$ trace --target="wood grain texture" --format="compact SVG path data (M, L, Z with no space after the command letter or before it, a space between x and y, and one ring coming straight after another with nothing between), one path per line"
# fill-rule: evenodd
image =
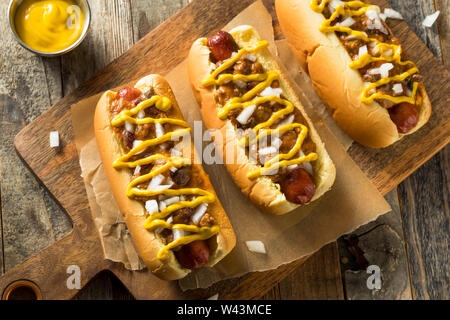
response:
M62 172L68 172L75 189L79 187L78 164L75 150L71 142L72 137L68 109L71 103L100 91L140 77L145 74L152 72L164 73L172 66L183 60L192 40L201 35L207 34L220 27L252 1L244 0L234 4L209 1L209 7L200 5L201 1L196 1L144 38L132 49L116 60L58 103L18 137L23 141L23 145L17 144L18 149L24 151L30 141L41 135L46 119L58 119L56 125L63 134L63 154L50 157L45 152L46 144L41 141L35 142L36 154L26 156L26 161L37 172L39 177L62 203L71 207L76 205L75 199L65 198L58 186L62 186L65 182L54 169L61 167ZM86 42L69 56L62 58L59 66L63 81L57 84L58 63L44 60L43 68L47 75L48 98L52 103L59 98L55 92L67 93L92 74L117 56L143 34L146 28L145 21L136 30L136 14L125 1L115 1L104 4L94 4L99 7L96 12L107 16L111 20L115 19L112 15L120 15L120 20L116 20L120 25L110 23L110 28L116 28L113 38L105 28L103 38L100 32L97 39ZM389 166L393 159L385 159L386 154L381 155L368 153L370 160L363 162L367 155L358 148L351 150L366 172L383 192L389 190L429 157L409 143L405 148L389 150L393 156L407 158L401 164L416 164L399 173L394 166ZM218 289L224 288L223 297L236 298L259 298L274 285L299 267L300 261L266 273L258 273L228 282ZM429 130L426 135L434 135L441 138L440 143L432 145L425 143L428 149L435 150L445 143L446 136L442 136L442 127L438 131ZM402 32L402 38L409 40L411 36L399 22L397 29ZM128 283L130 291L135 289L129 279L130 275L121 273L122 281ZM408 43L408 54L417 44L412 38ZM195 23L196 28L181 31L179 27L189 25ZM426 66L436 65L436 59L431 59L428 53L424 57L430 60ZM432 124L433 128L438 127L440 122ZM118 8L129 11L119 13ZM133 28L128 27L129 22L133 22ZM102 47L104 39L110 40ZM426 80L431 83L432 75ZM269 8L271 1L265 1ZM381 165L373 166L379 160ZM146 20L150 13L146 11ZM85 68L79 68L81 62ZM218 24L210 24L214 20Z
M337 246L336 241L323 248L312 256L280 282L266 294L261 299L278 300L340 300L344 299L344 289L342 283Z
M434 157L412 176L399 186L398 190L401 201L400 205L402 214L409 259L413 297L417 299L450 299L450 268L449 263L450 259L449 238L450 222L449 199L449 181L448 177L449 169L449 147L445 151ZM424 180L432 182L424 184Z
M386 195L386 199L392 207L392 211L380 217L375 221L361 227L350 235L343 236L339 242L340 256L342 267L346 293L346 298L350 300L378 300L382 299L386 300L408 300L412 298L408 265L408 259L405 246L402 224L402 219L399 206L397 191L394 190ZM376 265L381 269L382 282L380 290L371 290L367 288L366 282L369 275L366 271L368 265ZM359 254L363 254L366 265L361 262ZM359 248L362 252L356 252Z

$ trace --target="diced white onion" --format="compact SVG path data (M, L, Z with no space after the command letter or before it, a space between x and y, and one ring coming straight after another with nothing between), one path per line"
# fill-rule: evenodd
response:
M336 24L336 26L346 27L350 27L351 26L355 23L357 22L350 16L346 17L342 22Z
M141 140L134 140L133 143L133 149L139 146L143 141Z
M140 173L141 169L141 166L137 165L134 171L134 174L132 175L138 175L136 174Z
M186 231L181 229L174 229L173 232L173 240L175 241L182 237L186 235Z
M159 207L161 211L162 210L165 208L166 208L166 206L165 202L162 201L162 203L161 201Z
M250 61L253 62L255 62L257 59L258 58L254 55L250 53L248 53L245 58Z
M343 1L337 0L331 0L330 5L330 9L333 14L334 12L338 6L343 5L341 6L345 6L345 3Z
M383 53L382 55L385 56L392 56L393 55L393 51L394 50L390 49L384 52Z
M276 147L272 146L268 147L267 147L259 149L259 155L263 156L266 155L272 154L277 152L279 150Z
M365 82L363 83L364 87L368 87L371 83L372 82Z
M390 8L386 8L384 11L384 16L387 18L402 20L404 20L403 19L402 15L398 12Z
M379 14L376 10L372 9L366 11L366 15L369 19L368 24L367 22L367 27L369 30L373 30L376 29L380 31L385 34L389 34L389 33L381 21Z
M398 83L397 83L393 85L392 90L393 90L395 94L401 94L403 92L403 88L402 84Z
M249 119L252 115L256 109L256 105L252 105L243 109L242 111L236 119L238 122L242 124L246 124Z
M165 221L170 224L173 222L173 217L171 216Z
M280 122L277 126L277 128L279 128L293 123L295 116L293 113L292 115L291 115L287 118Z
M164 135L165 132L164 131L163 126L159 123L155 123L155 125L156 137L158 138Z
M261 93L260 91L260 96L264 97L271 96L275 96L280 97L281 93L282 93L282 89L281 88L277 88L267 87Z
M313 172L313 168L310 162L304 162L299 165L308 172L311 176L312 177L314 176Z
M50 146L51 148L55 148L59 147L60 142L59 137L59 132L57 131L52 131L51 133L50 131L49 140Z
M237 55L238 52L234 51L236 52L232 52L231 58L232 58L236 55Z
M180 151L177 147L176 145L173 149L172 147L171 154L173 156L181 157L183 155L181 151Z
M298 164L295 164L291 165L287 167L289 171L290 170L293 170L298 167Z
M146 210L150 215L156 212L158 212L158 204L156 200L149 200L145 202L145 208Z
M146 110L142 109L140 110L139 110L137 114L137 118L145 118L145 111Z
M314 176L313 169L313 168L310 162L304 162L299 165L308 172L311 176L312 177ZM301 149L300 151L300 155L301 157L305 156L305 155Z
M394 68L393 64L391 63L386 63L382 65L379 68L380 73L382 78L390 77L389 76L389 71Z
M378 17L378 12L376 10L370 9L372 10L367 10L365 14L366 14L366 15L369 19L374 20L378 18L379 16Z
M272 139L271 144L274 147L278 149L282 144L282 140L280 138L276 137Z
M387 17L384 13L380 13L379 16L381 20L386 21Z
M379 74L380 74L382 78L385 78L389 76L389 72L392 68L393 70L393 65L390 63L385 63L378 68L374 68L369 70L368 73L372 75Z
M249 251L257 253L266 254L266 251L264 243L261 241L245 241L246 245Z
M239 80L235 80L233 81L234 83L237 87L243 89L241 88L245 88L247 87L247 83L245 81Z
M161 185L165 178L162 174L157 174L159 175L154 176L150 182L148 188L153 187Z
M176 203L180 201L180 198L178 196L174 196L174 197L169 198L165 200L164 201L167 207L168 206L172 204Z
M363 55L368 53L368 49L366 45L362 46L359 49L359 57L362 57Z
M179 169L176 167L170 167L169 170L173 173L174 173Z
M131 122L126 121L125 124L125 129L130 132L134 133L135 129L134 123L133 125Z
M198 224L203 216L206 212L208 205L207 203L201 203L196 209L191 219L194 224Z
M436 21L440 13L439 9L438 11L437 11L433 14L426 16L427 17L423 20L422 25L429 28L433 26L433 25Z

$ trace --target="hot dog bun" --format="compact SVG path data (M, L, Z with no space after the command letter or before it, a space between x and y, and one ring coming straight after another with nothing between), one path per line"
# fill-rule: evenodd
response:
M201 82L211 74L213 65L210 61L210 52L206 38L200 38L193 43L188 58L188 72L194 93L200 105L203 119L208 128L220 130L225 140L216 139L217 150L223 150L223 157L227 160L227 147L236 150L233 161L225 161L227 169L244 194L255 204L263 210L278 215L287 213L300 206L288 201L278 185L264 175L252 180L246 177L248 173L259 167L255 164L249 163L248 158L243 148L238 146L238 137L231 135L234 127L230 120L220 120L217 115L218 107L215 100L215 87L204 87ZM335 167L326 151L323 143L314 128L309 118L281 70L267 48L263 48L254 54L266 71L277 71L280 76L279 81L284 95L303 115L309 128L309 133L316 146L316 151L319 159L314 164L314 179L316 186L316 192L311 201L316 200L332 187L335 177ZM251 48L261 41L260 37L255 29L250 26L241 26L229 31L240 48Z
M182 278L188 274L190 270L182 267L178 262L174 254L170 251L167 259L162 261L157 258L158 253L164 245L156 233L143 228L147 218L144 202L131 199L125 194L132 175L129 169L113 169L113 162L125 153L110 123L110 104L116 97L116 92L106 91L99 101L96 110L94 123L97 142L104 168L114 197L122 214L139 253L144 262L153 273L164 280L173 280ZM203 170L202 166L192 163L192 178L197 187L208 191L216 197L215 201L208 206L208 212L213 216L221 231L207 241L210 248L210 255L207 266L213 266L230 252L235 245L236 240L235 235L229 220L216 194L207 174ZM135 86L143 92L153 88L155 94L169 98L172 102L171 117L183 119L182 115L170 86L164 78L158 75L149 75L138 81ZM191 143L191 149L194 154L196 150Z
M428 121L431 113L431 104L422 81L417 89L422 99L422 104L419 111L419 117L417 125L406 134L399 133L387 110L374 100L372 103L367 104L360 101L360 96L365 87L361 76L358 70L352 69L348 66L352 61L344 46L340 42L335 32L323 33L318 29L326 18L321 14L313 11L310 7L311 1L301 0L275 0L276 12L283 32L298 61L305 71L309 73L314 87L319 96L328 108L339 125L351 138L359 143L372 148L381 148L386 147L398 141L404 137L417 131Z

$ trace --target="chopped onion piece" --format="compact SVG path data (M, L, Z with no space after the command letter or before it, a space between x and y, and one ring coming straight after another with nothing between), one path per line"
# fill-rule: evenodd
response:
M266 251L264 243L261 241L248 241L244 242L246 243L248 250L252 252L266 254Z
M386 21L387 17L384 13L380 13L379 16L381 19L381 20Z
M142 109L137 113L137 118L145 118L145 111L146 110Z
M433 26L433 25L436 21L440 13L439 9L438 11L437 11L433 14L426 16L427 17L423 20L422 25L429 28Z
M154 176L150 182L148 188L153 187L161 185L165 178L162 174L157 174L159 175Z
M169 170L173 173L174 173L179 169L176 167L170 167Z
M278 149L282 144L282 140L280 138L276 137L274 138L273 138L271 142L271 146L272 146Z
M371 10L367 10L365 14L366 14L366 15L369 19L374 20L378 18L378 12L372 9Z
M184 195L180 195L180 201L185 201L185 199Z
M170 224L173 222L173 217L171 216L165 221Z
M267 87L261 93L260 91L260 96L264 97L271 96L275 96L280 97L281 93L282 93L282 89L281 88L277 88Z
M293 170L298 167L298 164L295 164L291 165L287 167L289 171L290 170Z
M342 22L336 24L336 26L346 27L350 27L351 26L355 23L357 22L350 16L346 17Z
M133 125L131 122L125 121L125 127L126 131L128 131L134 133L135 129L134 123Z
M279 150L276 147L272 146L268 147L267 147L259 149L259 155L267 155L272 154L277 152Z
M186 235L186 231L181 229L174 229L173 232L173 241L175 241L182 237Z
M254 55L250 53L248 53L245 58L250 61L253 62L255 62L257 59L258 58Z
M158 212L158 204L156 200L149 200L145 202L145 208L146 210L150 215L154 213L154 212Z
M287 118L280 122L277 126L277 128L279 128L293 123L295 116L293 113L292 115L291 115Z
M311 176L312 177L314 177L313 168L310 162L304 162L299 165L308 172ZM301 149L300 152L300 156L305 156L305 155Z
M330 5L330 9L333 14L334 12L338 6L342 6L341 5L345 7L345 3L343 1L337 0L331 0Z
M403 93L403 88L402 84L398 83L397 83L393 85L392 90L393 90L395 94L399 94Z
M155 123L155 125L156 137L158 138L164 135L164 131L163 126L159 123Z
M168 206L172 204L176 203L180 201L180 198L178 196L174 196L174 197L169 198L165 200L164 201L167 207Z
M402 20L404 20L403 19L402 15L398 12L390 8L386 8L384 11L384 16L387 18Z
M385 56L392 56L393 55L393 51L394 50L390 49L384 52L383 53L382 55Z
M133 149L139 146L143 141L141 140L134 140L133 143Z
M246 124L249 119L252 115L256 109L256 105L252 105L243 109L242 111L236 119L238 122L242 124Z
M134 174L132 175L135 175L139 174L141 170L141 166L137 165L134 171Z
M380 74L382 78L386 78L389 77L389 71L394 68L393 64L391 63L385 63L379 67Z
M166 206L165 202L162 201L162 203L161 201L159 207L161 211L162 210L165 208L166 208Z
M50 132L49 141L50 139L50 146L51 148L55 148L59 147L60 143L59 136L59 132L57 131L54 131Z
M207 203L201 203L196 209L191 219L194 224L198 224L203 216L206 212L208 205Z
M235 80L233 81L234 83L237 87L243 89L241 88L245 88L247 87L247 83L245 81L239 80Z
M171 155L174 156L181 157L183 155L182 152L177 149L173 148L171 151Z
M363 55L368 53L368 49L366 45L362 46L359 49L359 57L362 57Z

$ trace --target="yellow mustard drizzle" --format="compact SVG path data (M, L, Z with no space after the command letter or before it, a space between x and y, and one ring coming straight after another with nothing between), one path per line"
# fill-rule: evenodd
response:
M269 43L266 41L261 41L253 48L245 49L241 49L231 58L225 61L202 82L202 86L221 85L233 80L238 80L246 82L258 81L259 83L253 88L240 97L234 97L227 102L218 112L218 117L223 120L227 118L229 112L235 109L244 109L253 105L257 106L266 102L273 101L286 107L274 112L268 120L255 126L253 130L257 133L256 140L269 135L276 133L293 130L297 127L301 129L294 146L287 154L279 154L265 163L262 167L249 172L247 176L250 180L262 175L266 175L280 167L303 163L317 160L318 155L313 152L307 155L294 159L290 159L298 153L308 133L308 128L298 123L293 123L281 127L277 129L266 129L282 117L294 111L294 105L289 101L276 96L256 97L259 93L272 84L272 82L279 79L279 74L275 71L271 71L261 74L253 74L249 75L237 74L220 74L224 71L231 67L235 62L248 53L253 53L267 47ZM243 143L249 143L248 136Z
M133 161L129 161L130 158L139 153L152 146L158 145L184 135L190 131L189 125L184 120L169 118L161 118L157 119L149 117L137 119L133 117L140 111L145 109L154 105L157 108L162 111L166 111L170 109L173 103L168 98L155 95L148 99L140 103L135 107L129 110L124 110L111 120L111 125L115 127L119 127L127 121L134 124L161 123L159 124L169 123L183 128L168 132L157 138L149 139L144 141L124 155L115 160L113 164L113 168L133 168L154 163L162 160L166 161L163 165L153 169L148 173L133 179L127 187L127 196L131 197L135 196L148 197L162 195L170 196L189 195L196 195L197 197L190 201L180 201L170 205L160 211L155 212L148 217L143 227L153 232L156 228L172 229L170 230L180 229L191 233L171 242L163 247L158 253L157 258L161 260L166 259L170 249L187 244L197 240L204 240L210 238L219 232L219 226L215 225L211 227L199 227L194 225L180 224L171 224L164 220L173 212L185 207L193 208L203 203L211 203L215 201L215 196L211 193L205 190L198 188L166 189L157 191L137 188L136 186L149 181L154 177L168 170L172 167L178 168L187 165L191 165L191 159L175 156L168 156L161 154L156 154Z
M380 57L375 57L367 53L362 55L356 60L351 62L349 66L353 69L359 69L363 68L370 63L376 61L382 61L395 62L401 65L411 65L410 69L400 75L384 78L372 83L365 88L361 95L361 101L368 104L376 99L384 99L389 100L397 104L403 102L415 104L418 87L418 82L413 82L413 89L410 97L406 96L395 97L378 92L369 95L370 92L381 86L389 83L393 81L402 81L412 75L419 72L419 70L412 61L401 61L401 57L402 49L400 45L390 44L384 43L375 38L370 38L363 32L352 29L348 27L338 26L331 26L332 22L341 15L354 16L360 16L373 6L360 1L349 1L345 3L348 8L355 8L358 10L346 9L343 5L338 6L329 19L325 20L319 29L322 32L342 32L360 38L366 42L375 42L377 48L380 53ZM317 0L311 0L310 8L317 13L322 13L326 5L331 0L321 0L320 5ZM394 54L390 56L384 56L382 54L391 50Z

